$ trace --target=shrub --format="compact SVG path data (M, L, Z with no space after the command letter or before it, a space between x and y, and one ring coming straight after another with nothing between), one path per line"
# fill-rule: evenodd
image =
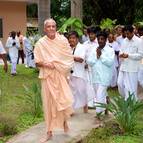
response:
M41 93L40 86L38 84L34 83L33 83L31 88L29 88L25 86L24 85L25 93L25 100L26 104L28 103L32 110L32 114L36 117L40 117L42 113L42 106Z
M73 17L69 17L71 18L67 19L60 29L58 31L62 33L71 31L71 29L75 31L80 35L78 36L82 36L83 34L83 27L84 25L80 19Z
M114 20L112 20L108 18L104 19L103 18L101 22L100 23L100 27L103 31L103 29L108 29L112 30L114 27L117 21L116 19Z
M138 112L142 110L143 108L143 102L141 101L137 101L135 98L134 94L130 94L129 92L129 96L127 100L126 100L121 96L119 96L113 97L108 105L106 104L101 103L97 103L98 105L96 106L106 108L112 113L113 113L113 114L119 125L123 133L133 133L133 131L134 131L138 121L137 118Z
M0 130L1 134L5 136L6 135L13 135L17 133L16 121L17 119L15 116L11 115L9 115L1 114L0 119Z

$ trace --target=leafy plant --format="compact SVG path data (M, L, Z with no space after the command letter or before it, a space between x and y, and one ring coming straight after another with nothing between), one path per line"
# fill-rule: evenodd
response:
M25 93L25 102L29 104L31 106L32 112L35 117L40 117L42 113L42 106L41 93L40 86L38 84L34 83L33 83L31 88L29 88L25 86L24 85Z
M2 89L0 89L0 105L2 105Z
M17 117L16 117L12 115L1 114L0 119L0 133L3 135L13 135L17 133L17 129L16 124Z
M112 30L114 27L117 21L116 19L114 20L109 19L111 18L105 18L107 19L102 19L100 23L100 28L103 29L108 29Z
M106 108L115 116L115 118L117 121L123 133L132 133L134 131L138 121L137 116L138 112L142 110L143 108L143 102L141 101L137 101L135 98L134 94L129 93L129 96L126 101L122 96L119 96L113 97L109 104L97 103L98 104L97 107L101 107Z
M31 36L29 36L29 40L30 40L31 44L34 48L35 44L41 38L41 35L37 33L37 34L33 32L33 34L31 34ZM31 32L32 33L32 32Z
M77 31L79 35L79 36L83 35L83 26L84 26L81 20L77 18L73 17L69 17L71 18L67 19L60 29L58 31L62 33L69 32L71 29Z
M134 25L138 27L143 27L143 21L141 22L136 22Z

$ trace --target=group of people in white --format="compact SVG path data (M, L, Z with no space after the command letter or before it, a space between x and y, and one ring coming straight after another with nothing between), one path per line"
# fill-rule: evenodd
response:
M77 31L73 31L69 32L68 36L68 40L70 45L73 50L74 60L74 65L71 71L71 74L69 78L69 82L74 98L74 102L73 106L75 110L76 109L82 107L85 113L88 112L88 107L94 107L97 102L106 104L106 97L108 96L107 89L109 87L114 88L118 87L119 92L126 100L129 96L129 92L133 94L137 101L138 98L137 95L138 81L142 87L143 85L143 38L143 31L139 33L135 33L135 29L132 25L128 25L123 27L123 26L117 28L119 33L108 32L108 34L106 30L102 32L99 27L91 27L87 29L87 35L84 35L80 41ZM102 113L106 110L100 107L96 107L96 111L97 115Z
M96 102L102 103L106 103L106 97L108 96L107 89L109 87L115 88L118 87L118 91L126 100L129 96L129 92L134 94L135 98L138 99L137 94L138 82L143 88L143 28L138 29L138 33L131 24L127 26L121 26L117 27L116 33L111 32L103 31L98 27L91 27L86 30L86 34L82 36L82 39L80 39L78 33L74 31L69 32L67 37L71 48L72 48L74 59L74 65L71 71L69 78L69 84L71 88L74 97L74 101L73 105L74 109L83 107L84 113L88 112L88 107L94 107ZM35 67L34 59L33 54L33 47L28 38L20 34L20 32L16 33L15 31L12 31L9 36L6 43L5 48L7 50L10 57L11 67L11 74L16 76L16 65L17 65L20 54L22 58L22 63L24 63L24 54L26 58L26 65L29 67ZM96 113L99 114L103 113L105 109L100 107L96 107ZM0 56L6 53L3 46L0 41ZM5 67L6 71L8 69Z
M28 38L24 36L19 32L12 31L9 36L6 42L5 46L4 47L1 41L0 48L2 52L3 53L0 53L1 54L5 54L8 53L6 54L10 57L9 58L11 65L11 75L13 75L13 76L17 74L16 67L16 66L19 62L19 60L20 56L22 60L22 64L24 64L24 60L26 59L25 65L27 66L25 67L35 67L34 59L33 54L33 47L30 41L30 39L28 39Z

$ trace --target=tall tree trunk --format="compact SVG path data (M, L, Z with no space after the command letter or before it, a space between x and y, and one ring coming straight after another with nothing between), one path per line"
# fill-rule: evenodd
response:
M82 0L71 0L71 17L76 17L81 19L82 21Z
M43 32L44 20L48 18L50 18L50 0L39 0L38 3L38 23L40 35L41 34L45 33Z

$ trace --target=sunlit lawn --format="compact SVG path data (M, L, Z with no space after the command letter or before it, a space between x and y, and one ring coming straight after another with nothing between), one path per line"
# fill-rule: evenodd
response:
M26 94L25 93L24 86L31 87L33 83L39 83L38 76L38 72L34 69L27 68L26 69L24 65L18 65L17 68L17 72L18 72L17 76L14 76L14 77L10 75L10 67L8 73L4 73L1 66L0 67L0 115L2 115L6 116L10 119L12 119L16 120L17 133L18 132L20 132L28 128L37 123L42 122L43 118L44 117L34 118L30 111L31 109L30 104L28 107L22 97ZM104 128L93 129L84 141L83 143L142 143L143 137L143 121L142 123L143 117L143 110L140 114L139 124L134 134L130 135L120 135L117 133L115 133L119 131L111 124L113 123L114 125L114 121L110 121L110 122L106 124ZM108 90L108 95L109 93L110 98L112 98L112 96L118 96L119 94L117 90ZM4 143L7 139L11 137L11 136L0 137L0 143Z
M1 66L0 67L0 113L1 117L3 115L10 119L10 118L16 120L16 124L18 132L19 132L43 120L43 118L34 118L32 114L30 112L31 109L30 104L28 107L24 99L19 97L24 97L25 92L24 87L25 86L30 88L31 87L33 83L39 83L38 77L38 73L35 69L25 68L25 66L23 65L18 65L17 68L17 76L11 76L10 73L10 66L8 73L4 73ZM4 138L0 138L0 143L4 140Z

